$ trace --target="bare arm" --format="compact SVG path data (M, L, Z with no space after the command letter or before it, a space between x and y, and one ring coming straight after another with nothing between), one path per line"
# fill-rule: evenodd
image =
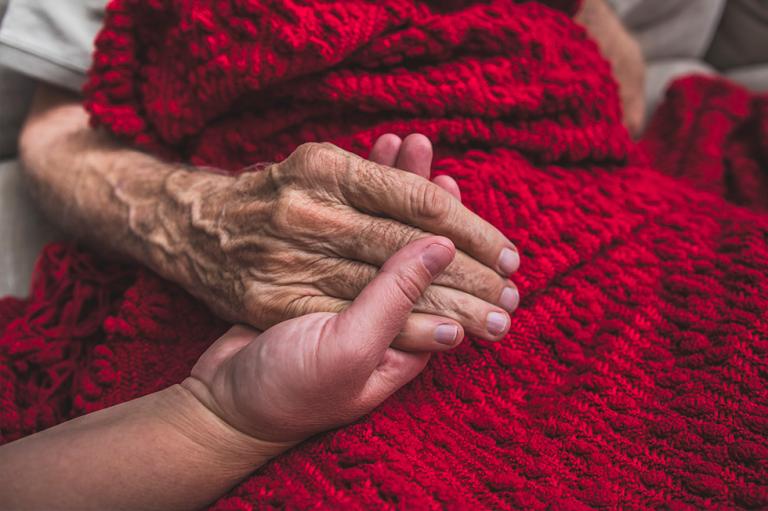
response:
M460 250L455 261L426 294L395 343L403 349L435 351L451 348L433 335L441 325L450 324L458 333L453 344L459 342L464 332L491 340L500 340L510 326L508 315L517 305L517 289L506 277L517 269L519 259L515 247L498 230L469 211L452 194L419 175L373 163L328 144L303 144L287 159L261 172L246 173L237 178L168 163L115 142L108 135L89 129L86 113L75 96L42 86L21 136L21 154L33 193L50 216L74 234L147 265L162 276L176 282L207 303L221 318L265 329L281 321L313 312L335 312L345 309L391 255L410 241L434 233L451 238Z
M430 353L408 353L390 348L393 338L401 331L416 300L455 257L455 247L446 238L430 237L413 242L395 254L347 310L338 314L326 313L312 314L281 323L263 333L238 325L214 342L180 385L64 423L48 430L0 447L0 509L152 510L197 509L214 500L264 462L314 434L349 423L366 414L418 374L429 361Z
M47 215L70 233L89 242L144 263L166 275L175 265L167 264L165 250L173 238L181 242L181 232L162 234L161 229L177 229L178 222L161 222L166 218L183 212L174 209L174 199L168 185L175 179L186 179L191 172L180 166L166 163L144 153L122 146L103 133L88 128L88 117L77 97L64 91L42 85L38 92L20 138L20 152L30 190ZM196 178L216 180L217 176L197 172Z
M112 509L196 509L208 504L281 450L274 445L268 446L232 428L210 411L185 388L177 386L70 421L0 448L0 506L4 509Z

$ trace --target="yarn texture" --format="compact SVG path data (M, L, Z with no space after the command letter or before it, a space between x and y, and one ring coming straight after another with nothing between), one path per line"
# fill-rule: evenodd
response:
M167 158L236 171L259 161L279 161L304 141L329 141L364 156L379 134L423 132L435 143L435 172L456 178L466 206L502 230L521 250L522 267L515 279L522 299L506 338L497 344L468 339L454 351L436 354L421 375L358 423L313 438L266 465L211 506L218 510L286 509L758 509L768 507L768 157L768 100L719 79L692 77L675 83L640 145L633 144L622 126L617 87L595 44L570 18L579 2L450 1L114 0L100 36L86 93L93 124L134 145ZM0 299L0 442L7 442L70 418L149 393L183 380L200 353L228 327L183 290L142 268L112 262L79 245L57 243L42 251L29 299Z

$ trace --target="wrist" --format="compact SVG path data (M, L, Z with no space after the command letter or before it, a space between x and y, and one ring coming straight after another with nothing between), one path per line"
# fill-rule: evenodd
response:
M162 276L181 285L194 294L198 284L196 279L199 268L197 252L201 245L209 242L198 227L208 197L221 191L232 178L194 169L181 165L174 165L163 164L164 168L158 174L162 176L155 193L151 200L142 204L136 202L130 210L129 218L130 230L133 236L138 242L138 258Z
M146 256L146 263L162 276L179 284L191 294L204 301L214 314L230 322L241 322L249 318L242 299L247 293L246 272L242 268L243 246L252 245L252 235L265 223L271 205L256 193L265 190L260 186L264 180L260 173L238 178L206 170L178 167L166 175L147 229L140 233ZM259 251L249 251L249 257Z
M271 442L266 442L243 433L229 424L214 410L210 408L190 389L189 380L178 385L174 385L158 393L157 413L171 425L179 440L186 443L196 451L196 457L202 457L211 465L236 477L246 475L296 444L282 444Z

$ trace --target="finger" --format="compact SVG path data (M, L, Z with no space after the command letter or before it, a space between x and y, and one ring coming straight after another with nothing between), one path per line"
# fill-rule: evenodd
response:
M402 330L392 342L391 347L414 352L436 352L451 349L461 343L465 335L462 325L450 318L431 314L411 313ZM347 309L352 304L351 300L320 295L308 295L300 297L291 297L284 301L292 305L287 309L282 311L283 315L280 320L273 321L274 324L289 319L310 314L322 312L330 312L339 313Z
M448 326L437 333L436 327L443 323L447 325L460 325L467 334L490 341L497 341L504 337L510 324L508 313L514 311L519 303L519 293L514 283L504 280L505 286L494 297L492 302L486 301L463 291L437 284L436 278L415 304L407 325L392 345L401 349L437 351L430 341L438 341L437 334L445 337ZM365 265L352 261L339 260L333 267L326 267L319 263L323 272L328 275L316 284L322 293L351 299L361 293L364 286L373 279L376 273L373 266ZM433 340L427 332L436 332Z
M382 161L372 160L382 164L393 166L401 170L416 174L429 180L431 173L431 166L433 158L433 151L432 144L426 136L419 134L411 134L403 142L398 155L397 160L393 165ZM450 193L459 200L461 200L460 192L458 185L454 179L448 176L438 176L431 181Z
M249 301L249 321L257 322L267 328L286 320L310 314L325 312L340 313L349 307L355 297L375 278L378 268L357 262L340 259L323 258L312 263L323 276L311 281L307 281L305 289L293 289L289 292L279 285L271 290L260 289L259 293ZM412 313L408 318L404 327L393 342L392 347L414 351L444 351L458 345L464 337L464 328L456 320L436 314L424 314Z
M409 321L409 329L404 330L405 340L397 343L397 347L406 349L415 342L417 346L423 346L426 340L434 339L425 332L434 332L439 323L432 319L441 317L444 323L449 318L463 327L468 334L490 341L498 341L506 334L510 324L508 313L514 311L519 303L519 293L515 285L490 271L484 269L492 274L492 281L501 280L504 285L497 287L490 303L476 296L460 290L432 283L428 288L424 289L415 304L414 310L425 314L419 317L412 317ZM331 264L321 260L315 265L327 276L315 282L322 293L348 298L360 295L366 291L359 287L371 281L376 272L373 266L336 258Z
M386 262L376 277L365 288L349 307L335 318L334 329L336 336L357 353L363 352L370 356L368 360L377 365L383 352L388 348L398 333L402 331L415 304L436 276L446 268L455 255L455 248L449 239L438 237L429 237L414 242L399 251ZM436 333L432 332L431 336L433 340Z
M393 341L391 346L398 349L412 352L437 351L446 351L459 345L464 339L464 330L458 322L442 316L414 312L409 317L402 330Z
M372 148L369 157L370 161L383 165L394 167L403 141L396 135L390 133L382 135L377 139Z
M433 178L432 182L448 192L458 200L461 201L461 194L460 189L458 184L452 177L445 175L440 175Z
M326 227L331 227L335 234L331 255L336 256L312 264L319 270L315 273L332 276L332 281L322 282L326 287L321 288L328 294L350 298L356 296L361 291L360 282L368 283L377 268L384 264L391 255L412 241L429 236L429 234L391 219L373 217L357 212L350 212L342 216L326 219ZM506 307L505 302L500 301L504 290L508 285L508 280L493 269L479 262L461 251L457 251L454 259L447 269L436 278L436 283L464 291L488 302ZM339 294L341 289L333 286L351 285L357 286L347 293ZM368 269L358 267L356 262L368 263ZM322 246L322 240L318 240L318 246Z
M360 247L346 246L346 251L354 254L341 257L325 257L308 260L305 264L311 264L314 274L311 281L305 282L314 286L323 294L351 300L355 298L375 276L379 268L387 259L385 248L391 243L390 253L396 252L400 247L395 245L399 243L408 244L403 240L390 241L381 236L377 241L376 236L369 238L367 234L356 238ZM484 303L502 308L509 312L514 312L519 300L518 290L512 282L458 250L453 261L433 282L429 292L434 292L435 284L443 288L452 288L463 292ZM444 311L439 309L419 310L423 312L444 316ZM370 257L376 260L368 264L361 262ZM364 231L377 232L375 228Z
M414 306L415 311L431 314L437 314L443 317L452 319L462 325L467 335L475 336L488 341L499 341L505 336L511 323L508 312L497 306L458 290L437 285L432 285L425 292L422 297ZM517 290L512 283L510 288L512 295L510 299L510 307L513 311L517 307L519 300Z
M433 154L432 144L428 138L421 134L410 134L403 140L396 162L393 166L397 168L420 176L426 179L430 177Z
M362 212L385 216L419 228L423 231L447 237L453 241L459 249L503 275L514 273L519 266L519 255L515 246L496 228L467 209L448 192L419 176L395 169L391 169L351 156L356 164L339 176L339 184L345 200L353 207Z

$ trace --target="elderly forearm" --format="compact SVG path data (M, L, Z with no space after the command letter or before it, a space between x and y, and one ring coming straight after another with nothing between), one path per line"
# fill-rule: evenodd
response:
M468 210L455 197L422 176L371 162L330 144L301 144L288 158L260 172L247 172L235 177L168 164L146 154L119 145L106 136L88 128L86 113L74 98L46 91L39 95L21 138L22 154L33 191L49 214L76 234L133 257L204 301L221 318L264 329L290 318L314 312L337 312L346 308L389 256L410 241L433 233L451 238L459 250L457 258L423 298L398 341L398 346L447 349L431 337L435 325L449 321L459 333L459 324L470 334L491 340L500 340L510 325L508 313L516 308L520 296L508 276L517 270L520 258L513 244L495 227Z
M216 499L259 466L281 451L282 447L273 443L266 444L237 431L220 419L183 387L176 385L165 390L70 421L0 448L0 509L197 509Z
M177 255L184 253L189 236L183 231L189 223L190 210L181 197L194 179L199 186L229 178L167 163L147 154L118 144L107 135L89 128L87 114L76 96L44 86L38 90L32 110L24 126L20 140L20 151L30 189L40 205L52 219L74 235L103 248L126 255L151 267L166 277L183 283L188 281L182 273L190 271Z

